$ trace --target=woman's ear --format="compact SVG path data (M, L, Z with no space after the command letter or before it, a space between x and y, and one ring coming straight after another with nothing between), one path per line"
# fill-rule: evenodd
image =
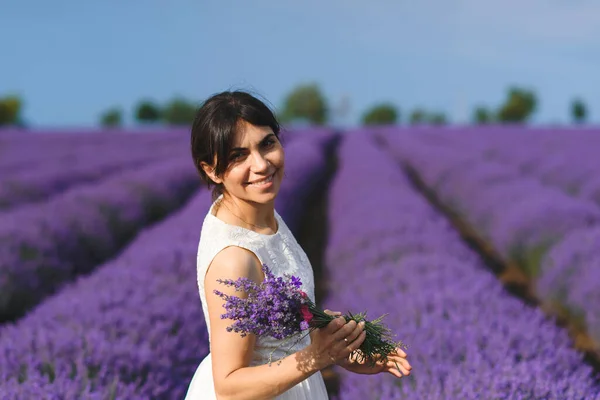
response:
M203 170L211 180L217 184L221 184L222 183L222 179L218 178L214 172L214 168L205 162L201 162L200 165Z

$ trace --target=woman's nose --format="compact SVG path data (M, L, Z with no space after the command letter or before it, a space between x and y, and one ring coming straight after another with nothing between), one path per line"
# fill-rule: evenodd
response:
M264 156L265 155L263 155L259 153L255 153L253 156L252 160L252 168L254 172L260 172L266 170L268 167L268 162Z

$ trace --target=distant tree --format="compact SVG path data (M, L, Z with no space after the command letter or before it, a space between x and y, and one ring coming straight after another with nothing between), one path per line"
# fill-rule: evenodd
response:
M118 107L114 107L107 110L101 114L100 119L100 124L104 127L117 127L122 125L123 115L122 109Z
M571 114L572 118L575 123L581 123L585 122L587 115L587 108L583 100L579 99L574 99L571 104Z
M492 111L488 109L483 106L478 106L475 110L473 116L473 122L477 124L487 124L493 122L493 115Z
M447 123L447 119L444 113L440 112L436 112L429 114L426 119L430 124L435 125L444 125Z
M192 102L182 97L174 97L164 108L162 114L162 118L168 125L192 125L198 106Z
M497 114L498 120L501 122L516 123L522 123L526 122L535 110L537 105L537 100L535 94L531 91L525 90L517 87L513 87L508 90L507 97L504 103L500 108Z
M362 118L363 125L388 125L395 124L398 120L398 112L393 104L387 103L382 103L374 106L365 112Z
M284 122L290 122L296 120L305 120L313 124L322 125L327 121L328 106L326 100L317 84L313 83L298 86L291 92L288 95L284 101L284 107L280 119Z
M11 125L14 119L11 115L11 111L6 103L2 100L0 100L0 126L9 125Z
M137 105L135 113L135 118L138 122L143 123L150 123L157 122L161 117L161 112L160 107L153 102L149 100L143 100Z
M21 114L22 106L22 102L19 96L14 95L10 95L0 99L0 126L5 125L18 125L22 124Z
M409 122L411 125L415 125L425 123L427 115L425 111L419 108L415 108L411 113L409 117Z

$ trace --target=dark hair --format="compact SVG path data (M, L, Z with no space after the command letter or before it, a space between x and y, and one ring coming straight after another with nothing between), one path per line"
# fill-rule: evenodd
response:
M233 144L233 140L240 123L244 121L256 126L269 126L279 140L280 126L273 112L261 101L247 92L241 91L226 91L214 95L205 100L197 112L191 130L191 151L194 163L202 179L206 183L208 188L214 185L212 196L213 201L224 192L223 184L217 184L208 177L201 166L201 162L205 162L212 166L216 155L215 175L221 177L228 168L228 156Z

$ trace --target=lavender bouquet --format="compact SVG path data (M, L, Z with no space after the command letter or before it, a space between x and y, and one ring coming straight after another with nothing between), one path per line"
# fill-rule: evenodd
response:
M326 313L315 305L305 292L301 291L301 280L297 277L286 274L282 277L276 277L270 270L267 265L263 264L262 268L265 275L264 281L258 284L247 278L240 278L236 280L217 280L222 284L234 287L236 291L244 291L247 295L247 299L225 294L217 290L213 292L224 299L226 312L221 315L221 319L231 319L235 321L226 331L240 333L243 338L250 333L260 336L270 336L277 339L286 340L302 335L295 344L315 329L323 328L336 317ZM392 331L381 323L385 315L371 321L366 321L366 313L353 314L349 313L342 316L348 321L353 319L357 323L365 321L366 338L352 357L362 363L368 363L373 367L378 361L387 362L389 353L395 352L397 347L407 347L401 342L394 342Z

